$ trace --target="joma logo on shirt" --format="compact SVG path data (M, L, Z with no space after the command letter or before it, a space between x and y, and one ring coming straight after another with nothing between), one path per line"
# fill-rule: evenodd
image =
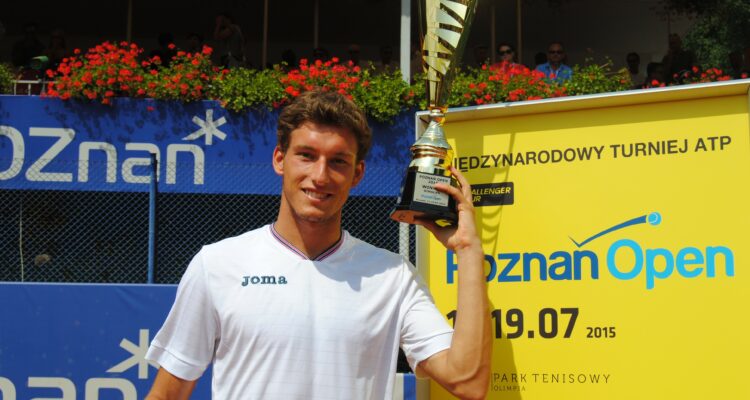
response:
M254 285L261 284L269 284L273 285L282 284L288 284L285 276L277 276L243 276L242 286L246 286L250 284Z

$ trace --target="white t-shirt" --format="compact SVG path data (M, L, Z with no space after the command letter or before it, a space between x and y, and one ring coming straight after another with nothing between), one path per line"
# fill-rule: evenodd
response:
M424 359L451 346L452 330L434 304L413 266L401 256L360 241L343 231L341 240L315 260L310 260L280 237L270 225L205 247L194 257L180 283L174 305L162 328L152 342L146 358L157 362L173 375L189 380L198 379L210 362L214 362L212 390L214 399L390 399L392 394L399 346L403 349L412 368Z

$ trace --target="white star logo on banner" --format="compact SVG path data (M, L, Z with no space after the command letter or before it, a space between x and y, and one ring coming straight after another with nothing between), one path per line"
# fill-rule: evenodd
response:
M157 363L144 359L149 346L149 329L140 329L139 334L139 344L137 345L125 338L124 337L120 343L120 347L131 353L131 356L123 361L107 370L108 373L118 373L123 372L138 364L138 379L148 379L148 368L149 364L158 369L159 365Z
M201 136L205 136L205 144L208 146L212 145L214 136L221 140L226 140L226 134L218 129L218 127L226 123L226 118L222 117L215 121L213 119L213 109L208 109L206 112L206 119L204 120L195 115L192 120L196 125L200 126L200 129L183 138L183 140L194 140L200 138Z

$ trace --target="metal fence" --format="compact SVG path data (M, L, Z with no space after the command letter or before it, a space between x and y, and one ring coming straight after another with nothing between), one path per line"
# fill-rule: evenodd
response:
M111 191L105 183L118 165L96 165L90 160L86 178L92 190L82 191L64 190L64 183L47 183L44 190L4 189L0 179L0 281L111 283L147 283L149 252L149 190L148 179L135 192ZM274 222L278 211L279 195L181 193L159 192L156 196L154 255L154 283L177 283L192 257L202 246ZM343 226L354 236L380 247L396 252L406 252L414 260L414 230L411 226L405 235L388 216L396 200L394 196L362 196L352 195L343 210ZM254 193L279 193L280 179L267 173L268 165L221 165L224 170L241 168L242 176L256 176ZM369 169L365 179L399 179L403 166ZM71 171L70 175L60 174L60 180L81 179L83 171L79 162L61 166L57 164L52 170ZM23 171L4 170L5 178L17 175ZM0 170L12 164L11 160L0 160ZM26 179L33 181L37 179L26 170Z
M12 160L0 160L0 260L0 281L106 283L146 283L148 278L150 205L149 179L142 179L142 190L127 192L109 190L106 179L116 179L118 165L88 161L84 168L80 162L58 163L51 170L70 171L52 177L63 181L85 177L93 190L83 191L66 190L65 183L46 182L43 190L3 189L3 181L25 172L14 169ZM276 195L181 193L158 192L156 196L154 248L154 283L178 283L190 260L202 246L273 222L277 215L280 197ZM415 235L413 226L404 230L388 216L396 201L395 196L362 196L352 195L343 209L343 225L352 235L377 246L407 255L414 263ZM212 165L212 170L240 170L240 175L254 177L252 192L279 193L281 179L268 173L269 165ZM402 166L368 168L365 178L376 181L399 179ZM397 372L410 372L404 353L400 351ZM31 181L40 180L27 170L25 178ZM166 175L175 172L168 169L179 167L167 165ZM191 170L195 165L179 166L183 170Z

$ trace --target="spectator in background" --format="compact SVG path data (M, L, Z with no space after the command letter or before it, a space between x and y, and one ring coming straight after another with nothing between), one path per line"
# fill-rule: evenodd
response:
M352 44L348 47L348 51L349 61L351 61L353 66L358 66L360 63L360 46L357 44Z
M489 64L489 57L488 48L485 44L481 44L474 47L473 51L474 55L474 62L473 67L481 68L482 65Z
M49 46L44 50L44 54L48 59L48 63L47 68L55 70L64 57L69 56L64 33L61 29L56 29L51 32Z
M242 66L246 64L246 59L244 49L245 42L244 37L240 28L234 21L230 15L226 13L218 14L215 20L214 37L220 44L218 53L220 60L220 64L227 68Z
M12 63L17 67L21 67L28 68L32 58L43 55L45 47L41 41L37 38L37 24L33 22L28 22L24 28L24 36L12 46Z
M642 70L640 70L640 57L638 53L634 52L631 52L626 55L626 59L627 67L630 77L633 88L638 88L642 87L644 83L645 77Z
M313 49L313 60L317 60L326 61L330 59L331 58L330 53L328 50L322 47L318 47Z
M669 35L668 44L669 48L667 54L663 57L662 62L666 76L666 84L676 79L684 71L690 71L695 61L693 53L682 48L682 41L679 35L674 33Z
M539 52L535 54L534 59L534 69L538 68L541 65L547 62L547 55L543 52Z
M562 42L552 42L548 47L547 56L548 62L537 66L536 70L543 72L548 79L559 84L571 78L573 70L563 62L566 56L566 55Z
M174 42L174 37L171 33L167 32L160 32L157 37L158 48L150 52L149 55L150 58L159 57L163 66L170 66L172 59L176 54Z
M203 36L199 34L194 32L189 32L186 37L186 46L185 50L189 53L199 53L202 51L204 44L204 40Z
M380 53L380 60L374 64L374 68L377 73L389 73L394 71L398 69L398 63L393 60L393 48L389 45L384 45L380 47L379 55Z
M651 87L655 87L664 86L666 83L665 69L663 64L656 62L650 62L647 66L646 77L645 81L642 87L646 88Z
M509 64L517 63L517 56L514 47L509 43L505 42L501 42L497 47L497 53L499 57L498 62L505 62Z
M514 47L510 43L506 42L501 42L497 47L498 61L497 66L501 66L508 69L518 66L517 54Z
M741 51L731 51L728 56L729 60L729 64L731 69L728 73L734 79L745 79L748 75L747 70L743 68L743 57Z

